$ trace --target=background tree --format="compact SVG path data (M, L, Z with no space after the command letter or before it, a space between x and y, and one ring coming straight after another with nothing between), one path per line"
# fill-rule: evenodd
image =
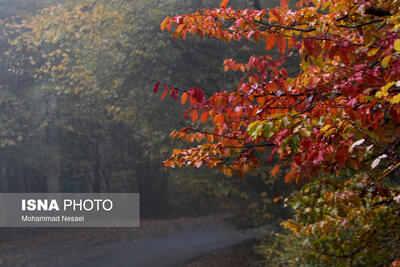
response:
M0 46L1 54L0 59L1 63L1 111L0 120L1 136L0 141L1 151L0 155L1 173L0 190L4 192L17 192L21 190L34 192L45 191L53 185L53 177L57 160L56 150L51 146L46 137L46 105L44 100L45 96L43 88L33 78L33 70L30 63L31 53L25 50L17 51L13 50L11 41L17 34L11 25L20 21L28 14L32 14L49 2L47 1L38 1L27 3L23 1L0 1Z
M49 6L36 15L9 25L8 32L12 32L12 46L7 48L10 59L19 54L25 55L26 59L20 66L30 79L25 86L41 96L33 107L41 106L41 116L31 113L36 119L40 117L40 134L32 139L47 145L51 152L45 152L52 160L38 158L39 166L48 162L53 168L39 168L53 171L46 177L53 177L49 190L98 192L103 191L140 191L144 211L153 216L160 213L170 213L168 207L176 205L180 206L192 197L183 194L181 198L172 197L177 189L170 178L187 191L196 189L198 193L210 192L212 195L247 198L246 204L258 209L257 205L266 203L264 190L259 193L256 185L261 181L255 176L251 184L246 180L239 181L228 190L225 186L212 187L215 182L221 185L227 183L226 178L206 170L201 173L183 172L163 172L160 162L173 146L167 134L181 123L174 118L183 110L173 105L166 106L154 100L152 93L145 89L161 76L168 86L175 85L185 88L192 85L210 88L210 93L226 86L226 79L233 86L241 76L225 74L221 63L224 57L235 55L244 59L253 51L251 42L232 43L229 47L213 40L201 40L193 38L184 43L172 39L161 32L158 25L166 15L174 13L181 9L191 12L203 7L215 5L216 1L116 1L67 1L63 4ZM240 7L250 6L252 2L239 2ZM250 194L249 187L256 192L256 199Z

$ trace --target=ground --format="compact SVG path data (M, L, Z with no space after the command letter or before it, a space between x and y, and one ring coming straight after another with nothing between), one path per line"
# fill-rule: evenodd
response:
M142 220L140 228L41 228L22 229L10 228L1 234L0 249L1 253L0 264L7 266L72 266L76 264L84 266L128 266L135 261L135 266L170 266L178 263L182 265L200 256L245 240L253 239L261 233L255 231L239 232L223 221L230 216L230 213L222 216L213 216L197 218L185 218L169 220ZM224 262L230 266L242 266L243 260L248 252L244 247L234 247L230 249L218 251L218 253L206 258L200 258L188 266L210 266L207 261L214 262L216 258L225 266ZM229 257L230 251L234 253L235 257ZM227 263L236 261L237 258L237 265ZM205 265L199 265L203 261Z
M208 255L203 256L196 259L186 265L185 267L205 267L203 266L211 267L215 267L226 266L235 267L254 266L254 264L260 256L256 254L252 248L255 244L255 240L249 240L240 243L236 245L218 250Z

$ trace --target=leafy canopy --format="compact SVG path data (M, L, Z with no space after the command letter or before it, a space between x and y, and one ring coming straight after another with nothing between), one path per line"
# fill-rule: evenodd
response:
M224 69L242 73L243 77L236 88L211 94L198 88L191 88L179 94L179 90L165 85L163 99L169 94L188 107L184 117L190 121L183 129L172 132L172 136L195 144L189 149L175 149L163 165L170 167L186 165L199 168L203 165L220 169L228 178L236 173L241 175L268 163L274 154L279 154L280 160L290 168L283 180L301 185L307 182L298 193L289 198L288 203L294 208L294 218L283 223L311 249L308 254L313 261L339 264L388 264L398 256L400 232L400 195L398 178L400 133L400 34L400 3L396 1L299 0L293 10L285 0L277 8L258 10L247 9L235 10L224 0L220 7L166 18L161 24L161 29L170 32L174 38L186 39L187 34L219 39L224 42L250 40L265 44L265 54L251 56L246 63L232 58L224 61ZM299 71L288 73L285 63L293 57L299 60ZM272 154L268 160L264 156L267 147L272 147ZM273 167L271 175L275 176L281 165ZM161 86L157 83L154 90Z

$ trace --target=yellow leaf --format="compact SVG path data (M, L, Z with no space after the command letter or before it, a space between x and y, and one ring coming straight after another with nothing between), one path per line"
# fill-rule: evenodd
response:
M170 136L173 140L178 132L177 130L173 130L170 134Z
M327 131L331 126L332 125L327 124L329 125L326 125L319 130L323 133Z
M333 128L325 132L324 136L327 137L333 134L336 130L337 129Z
M367 56L371 57L369 56L374 56L380 49L380 47L376 47L378 48L375 48L369 51L367 55Z
M253 121L255 122L251 122L248 126L247 130L248 132L251 128L255 127L255 125L259 124L259 121Z
M381 89L386 91L394 85L397 83L395 82L391 82L387 84L381 88Z
M392 57L390 54L389 56L387 56L382 60L381 65L383 68L387 68L388 65Z
M400 51L400 40L396 40L394 44L394 48L396 51Z
M329 5L331 5L330 1L325 1L322 5L321 10L325 10Z
M385 96L383 92L382 91L378 91L375 95L377 98L381 98Z
M397 94L397 95L393 97L390 101L392 104L396 104L400 102L400 94Z
M375 96L378 98L382 98L383 97L388 96L388 89L392 87L392 86L396 84L396 82L391 82L385 85L386 86L381 87L381 90L377 92Z
M309 66L309 62L306 60L304 60L301 64L300 66L303 71L307 71Z

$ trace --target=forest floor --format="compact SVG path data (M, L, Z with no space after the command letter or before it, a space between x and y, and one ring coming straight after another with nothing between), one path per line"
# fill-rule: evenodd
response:
M211 253L200 257L195 259L188 263L185 267L205 267L203 266L211 267L215 267L226 266L233 267L256 266L254 261L260 260L260 255L258 255L254 252L253 247L256 244L254 240L247 240L238 244L225 248L223 248Z
M223 221L231 216L229 213L225 215L196 218L185 218L169 220L141 220L141 226L137 228L39 228L23 229L11 228L4 232L0 232L0 265L5 266L171 266L184 265L192 260L201 256L255 237L260 234L258 230L240 231Z

